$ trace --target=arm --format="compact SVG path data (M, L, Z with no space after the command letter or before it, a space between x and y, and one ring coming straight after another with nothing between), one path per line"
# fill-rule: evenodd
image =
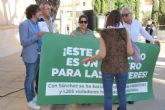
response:
M154 42L154 40L152 36L140 25L139 29L140 27L140 34L148 40L152 42L153 44Z
M92 62L96 60L100 60L104 58L106 55L106 49L104 41L102 37L100 39L100 45L98 54L94 56L83 59L82 62L85 63L90 62L88 61Z
M127 31L127 52L128 56L132 56L134 52L132 45L132 43L129 35Z
M33 35L32 37L28 37L28 31L29 33L28 26L27 24L22 24L19 26L19 30L21 45L24 46L28 46L34 43L38 40L39 36L38 38L37 34Z
M150 35L149 34L145 29L144 30L142 26L140 29L140 34L146 38L148 40L152 42L150 43L156 43L154 44L160 45L160 41L158 40L154 40L154 38Z

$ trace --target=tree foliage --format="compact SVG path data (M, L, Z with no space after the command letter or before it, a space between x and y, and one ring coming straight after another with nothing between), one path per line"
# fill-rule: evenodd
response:
M159 25L165 25L165 6L164 8L165 4L165 0L159 0L159 14L158 19ZM160 26L159 28L160 30L164 30L165 28L164 26Z
M112 0L113 4L113 9L115 9L120 10L121 8L126 6L131 8L136 19L140 18L139 17L139 9L140 5L139 7L140 3L140 0Z
M139 19L139 10L140 4L140 0L135 0L135 5L134 9L135 13L135 19Z
M60 0L35 0L38 5L42 4L40 3L49 2L51 4L52 10L52 14L54 18L56 17L58 9L60 4Z
M94 9L97 15L105 13L109 11L109 0L93 0Z
M159 10L161 14L165 14L165 0L159 0L160 4L159 2Z
M109 0L101 0L102 2L102 8L101 12L103 13L107 13L109 10L110 9L109 4Z
M158 19L159 11L159 5L158 0L151 0L153 1L153 5L152 10L151 19L157 23L158 23Z
M93 3L94 1L93 5L94 3L94 9L96 13L96 14L100 14L101 12L101 1L99 0L94 0Z

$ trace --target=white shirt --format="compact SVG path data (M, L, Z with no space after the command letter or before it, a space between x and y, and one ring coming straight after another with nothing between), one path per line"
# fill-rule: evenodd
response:
M152 42L153 44L154 40L153 37L150 35L149 34L141 25L141 23L137 20L132 20L132 23L131 24L123 23L125 28L127 29L128 33L129 33L131 38L133 42L138 42L139 38L138 40L138 35L140 34L148 40Z
M50 23L50 25L47 24L46 21L39 21L38 23L40 30L40 31L45 32L51 32L55 33L55 26L51 17L49 21ZM51 27L52 30L50 30ZM42 18L44 19L43 16ZM50 28L49 29L49 27L50 27Z
M118 27L116 26L107 26L107 28L125 28L121 22L120 22Z

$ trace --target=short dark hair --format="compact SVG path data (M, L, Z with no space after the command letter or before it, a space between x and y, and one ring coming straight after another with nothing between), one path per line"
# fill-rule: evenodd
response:
M32 15L34 15L40 10L38 5L34 4L31 5L26 8L26 13L25 11L26 17L27 19L31 19L32 17Z
M122 17L119 11L117 10L112 10L109 14L107 18L106 25L106 27L111 26L119 26L121 21L122 24Z
M88 23L88 17L86 15L82 15L79 17L79 21L78 21L80 24L81 19L84 18L87 20Z

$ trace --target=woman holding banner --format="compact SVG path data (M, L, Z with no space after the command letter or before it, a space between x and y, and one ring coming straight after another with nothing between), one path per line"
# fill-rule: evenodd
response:
M112 91L114 78L115 78L117 86L117 90L119 101L119 105L118 110L126 110L126 85L128 77L128 66L129 68L128 61L128 56L133 54L134 53L129 35L126 30L122 24L122 18L120 12L116 10L113 10L108 16L106 24L106 29L103 29L100 33L101 36L100 41L100 50L98 54L94 56L86 58L82 60L83 63L92 62L96 60L102 60L101 68L102 74L102 78L104 93L104 110L112 110L112 97L113 93Z
M39 41L43 35L44 33L40 31L39 27L37 22L41 13L38 5L32 4L26 8L26 17L28 18L19 25L19 30L20 40L22 48L22 52L21 55L26 68L26 75L24 85L26 98L28 103L28 106L32 109L39 110L40 108L40 107L35 100L34 82L36 78L37 70L37 66L39 62L39 54L38 56L39 48Z
M88 24L88 17L86 15L82 15L79 17L78 24L79 22L79 27L75 28L77 29L75 30L70 34L73 36L88 36L95 37L93 31L87 28Z

